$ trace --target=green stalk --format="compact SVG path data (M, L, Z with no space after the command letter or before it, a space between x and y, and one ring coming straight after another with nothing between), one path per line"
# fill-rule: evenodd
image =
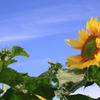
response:
M6 60L6 61L11 59L11 53L9 49L2 49L1 54L1 60ZM4 83L2 83L2 87L3 93L1 94L4 94L7 90L7 85ZM6 67L8 66L4 66L2 67Z
M4 94L7 90L7 85L3 83L2 82L2 87L3 93L1 94Z

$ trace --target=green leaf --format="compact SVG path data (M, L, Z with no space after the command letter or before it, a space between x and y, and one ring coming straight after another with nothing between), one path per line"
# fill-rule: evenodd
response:
M74 92L79 88L85 85L87 81L87 75L85 71L84 70L74 69L69 70L63 69L59 69L56 75L57 78L59 82L59 86L58 90L55 91L55 95L58 97L62 98L64 96L62 95L67 95Z
M9 89L8 89L6 93L0 98L0 100L39 100L36 96L27 94L21 94L21 93L16 91L11 88Z
M28 73L19 73L21 76L26 77L28 76Z
M87 81L86 85L85 83L85 87L86 87L90 86L94 84L94 81Z
M68 82L73 82L74 83L82 81L84 79L85 73L83 70L73 69L71 70L59 69L56 75L57 79L59 80L59 84L60 86L65 83Z
M90 81L94 81L95 82L100 86L100 66L95 65L91 65L88 70L88 76Z
M49 61L48 63L52 66L49 67L49 69L54 69L58 70L58 69L63 67L62 64L58 63L55 64Z
M13 46L15 47L12 47L12 57L19 56L24 56L29 57L29 54L22 48L17 46Z
M0 100L23 100L25 99L21 99L23 98L16 92L12 89L8 89L6 93L0 98Z
M22 74L23 73L18 73L18 72L10 68L6 68L6 67L2 69L0 73L0 83L4 83L10 86L17 92L20 94L21 94L22 99L24 96L25 98L21 100L24 100L27 98L31 98L26 100L32 100L30 99L34 100L38 100L36 96L34 95L36 94L41 96L47 99L48 100L52 100L52 99L54 96L54 89L50 83L51 82L47 79L46 79L39 77L30 77L26 74L28 73ZM17 98L15 95L13 96L16 98ZM11 98L13 98L12 96ZM8 100L10 100L9 98Z
M47 62L51 65L48 70L48 71L45 72L40 75L39 77L47 78L51 81L55 82L55 83L59 81L57 80L56 76L57 72L60 68L64 67L59 63L57 63L55 64L51 62Z
M4 83L9 85L10 86L14 86L20 84L22 84L24 82L24 78L16 71L10 68L3 68L0 72L0 83Z
M47 99L48 100L52 100L52 99L54 96L54 89L50 83L48 79L46 79L38 77L26 77L25 80L26 81L25 84L26 88L30 94L36 94L41 96Z
M12 59L10 60L5 61L7 60L1 60L0 63L0 69L2 69L4 67L8 66L10 64L17 62L17 60Z

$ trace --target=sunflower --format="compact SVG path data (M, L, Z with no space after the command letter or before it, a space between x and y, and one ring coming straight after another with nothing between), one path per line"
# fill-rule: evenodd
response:
M70 67L68 68L74 68L83 69L89 67L91 65L95 65L99 66L100 62L100 22L98 22L98 18L90 18L90 21L86 23L86 30L87 28L86 32L83 28L80 32L79 30L78 34L79 36L78 41L74 39L65 39L65 40L67 44L70 43L73 45L69 45L73 48L76 49L80 49L81 53L77 55L74 55L66 59L69 61L65 64L68 66Z

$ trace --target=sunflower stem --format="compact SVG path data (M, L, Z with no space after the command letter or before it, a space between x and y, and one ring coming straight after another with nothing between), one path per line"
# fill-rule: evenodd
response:
M7 90L7 85L3 83L2 82L2 87L3 93L1 94L4 94Z

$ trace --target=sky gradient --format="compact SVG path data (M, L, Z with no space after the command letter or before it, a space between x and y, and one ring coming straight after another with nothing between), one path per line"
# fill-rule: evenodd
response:
M75 50L67 46L65 42L64 43L64 39L73 39L78 38L78 31L82 29L86 29L86 22L89 21L90 17L98 17L100 20L100 0L4 0L0 1L0 48L10 48L13 46L20 46L24 48L30 55L30 57L29 58L21 57L16 57L16 59L20 61L19 62L8 66L20 72L27 72L32 76L37 76L41 74L42 72L47 71L47 70L49 66L47 62L50 61L55 62L53 63L59 62L65 65L66 61L66 58L72 55L78 54L80 51ZM100 90L94 83L93 87L83 91L83 88L80 89L79 92L85 94L89 95L92 97L100 97ZM98 93L86 92L88 91L92 91L90 90L94 89L99 92ZM78 93L77 90L76 93ZM56 100L58 99L53 99Z

